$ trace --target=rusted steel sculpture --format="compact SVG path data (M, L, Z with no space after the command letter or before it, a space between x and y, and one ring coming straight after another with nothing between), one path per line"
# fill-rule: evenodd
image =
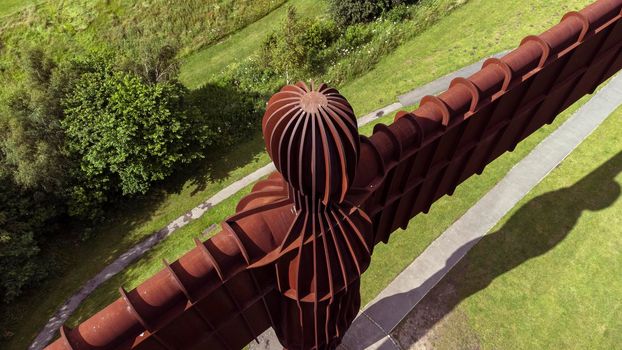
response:
M424 98L416 112L398 114L392 125L377 125L371 137L358 136L354 111L342 95L325 85L288 85L271 98L262 124L266 146L279 172L256 184L251 193L240 201L233 216L222 223L222 231L193 249L130 292L120 288L120 298L73 330L62 326L59 338L47 349L240 349L269 327L273 327L286 349L330 349L335 348L360 308L359 279L369 264L374 244L388 241L390 234L420 212L427 212L437 199L452 192L465 179L484 170L485 166L543 125L552 122L558 114L622 68L622 0L600 0L578 12L567 13L559 24L542 34L525 38L519 47L501 59L489 59L474 76L456 79L444 94Z
M286 86L269 100L262 127L267 150L284 181L283 186L287 186L287 201L294 214L294 218L278 248L252 266L274 264L276 272L276 286L281 296L281 314L276 316L275 329L284 346L289 349L334 348L358 312L360 301L358 281L362 273L369 265L372 246L372 222L362 210L345 199L354 179L360 146L356 118L350 104L335 90L324 85L307 87L303 82L293 86Z

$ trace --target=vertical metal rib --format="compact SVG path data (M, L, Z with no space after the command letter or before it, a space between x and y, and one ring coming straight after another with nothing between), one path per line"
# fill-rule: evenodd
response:
M178 287L183 293L188 300L191 306L191 308L194 312L202 321L207 330L213 333L224 348L231 349L221 336L216 328L212 324L207 317L196 305L197 299L191 296L188 290L183 284L180 277L176 274L174 270L166 260L167 259L163 259L162 261L170 275L174 280ZM196 237L195 240L199 240Z
M234 241L236 245L239 249L247 265L251 263L250 257L246 248L233 228L228 222L224 222L222 225L223 229L230 234Z
M195 300L189 293L187 289L183 284L180 278L173 269L167 261L167 260L163 258L162 262L171 277L179 289L184 295L188 301L192 304Z
M127 292L123 287L119 287L119 292L129 311L145 330L149 331L155 340L166 349L172 350L175 348L170 345L161 337L157 333L157 329L151 327L137 310L131 301Z
M206 260L210 262L216 271L222 283L223 289L228 298L233 304L240 315L242 319L245 326L249 332L256 340L258 335L252 328L248 320L238 302L231 292L226 282L222 273L222 270L216 260L205 245L197 239L195 239L195 243L199 246Z
M60 334L62 342L65 344L66 348L70 349L71 350L76 350L76 347L73 346L69 339L67 335L71 330L70 328L63 324L60 328Z

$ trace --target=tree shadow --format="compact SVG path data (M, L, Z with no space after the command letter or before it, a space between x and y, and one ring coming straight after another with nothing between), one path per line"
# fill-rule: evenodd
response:
M176 171L169 179L165 181L161 189L167 193L180 193L185 186L190 186L194 187L191 193L192 197L202 191L206 190L210 183L220 182L227 179L231 176L231 172L252 162L257 160L264 151L264 144L263 137L260 130L254 130L245 138L232 147L219 147L207 151L204 158L195 160L190 164Z
M243 91L230 84L208 84L189 92L188 101L193 107L200 118L204 118L201 122L208 127L211 141L210 145L198 145L205 156L176 171L164 184L163 189L169 192L177 193L183 189L184 185L196 186L192 195L205 190L209 183L223 180L229 177L232 171L241 167L256 159L264 150L264 144L261 132L261 119L267 99L258 93Z
M496 278L524 263L550 251L566 238L585 210L592 211L602 210L612 205L621 194L620 186L614 179L622 170L622 151L571 186L537 196L526 203L498 230L487 235L478 242L474 241L465 244L448 259L444 268L439 271L419 287L408 292L395 295L381 300L368 308L365 312L371 315L381 315L400 305L412 305L413 300L421 302L408 314L408 336L400 336L400 342L407 342L403 346L415 344L429 333L428 332L465 299L488 287ZM381 338L366 340L367 345L373 344Z

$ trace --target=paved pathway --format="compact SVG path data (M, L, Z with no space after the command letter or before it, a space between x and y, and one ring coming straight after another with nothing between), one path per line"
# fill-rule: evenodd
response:
M359 127L385 115L389 114L405 107L412 106L418 104L423 97L427 95L434 95L446 90L450 84L451 81L457 77L467 77L475 73L481 69L482 65L486 59L483 59L475 63L437 79L427 84L413 90L405 94L398 96L398 100L399 101L372 112L358 119L358 123ZM493 57L499 58L505 55L509 51L505 51L492 56Z
M128 266L134 261L150 250L154 246L178 229L199 218L214 206L225 200L252 183L268 175L275 170L274 164L270 163L239 180L231 184L191 210L173 221L161 230L156 232L124 253L85 284L77 293L72 296L57 310L34 340L29 349L41 349L49 343L56 335L59 328L75 311L83 300L91 294L95 289ZM376 119L405 107L416 104L426 95L438 94L447 88L452 79L463 76L467 76L479 70L484 59L473 64L447 75L398 97L398 102L372 112L358 119L358 125L362 126ZM505 54L505 52L493 56L499 57Z
M516 165L502 180L438 238L371 302L365 308L359 315L345 337L342 347L349 350L362 349L400 349L398 343L389 335L415 306L453 267L468 251L502 219L507 212L511 209L590 134L622 103L622 73L605 86L568 120L544 140L526 157Z

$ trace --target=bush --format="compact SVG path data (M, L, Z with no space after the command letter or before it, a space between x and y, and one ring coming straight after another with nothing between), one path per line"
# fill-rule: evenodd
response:
M324 65L322 56L325 50L336 41L341 33L334 21L326 20L312 20L299 18L294 7L289 6L285 20L281 27L276 31L267 36L263 43L259 59L261 65L264 70L268 70L285 77L285 82L290 83L308 75L320 73Z
M72 84L73 73L64 67L60 67L55 63L40 49L25 49L23 67L26 74L23 84L10 94L0 108L0 143L0 152L4 154L0 165L13 182L26 189L59 193L66 181L68 161L62 150L63 148L64 133L60 124L62 113L60 98Z
M342 39L339 42L337 46L342 49L355 49L364 45L370 42L374 37L374 27L368 25L356 24L347 27L344 34Z
M47 274L50 263L45 264L38 258L39 248L37 242L39 237L45 234L44 230L49 230L49 219L56 214L54 205L47 200L45 195L36 191L28 191L20 188L6 176L0 174L0 295L5 302L9 302L19 295L28 286L42 279Z
M408 6L404 4L402 4L395 7L386 13L384 17L387 20L395 23L404 21L408 19L409 19L411 14Z
M305 63L311 72L317 72L317 69L325 62L321 62L324 57L322 56L323 52L339 38L341 32L333 21L325 20L316 20L311 23L304 31L302 31L300 40L303 49L306 53Z
M330 9L336 22L342 25L348 25L352 24L372 21L383 13L391 9L396 6L407 2L407 0L330 0Z
M124 195L144 194L155 181L162 180L169 175L177 165L199 157L198 146L203 145L203 128L194 120L195 116L188 112L185 97L187 90L176 81L153 84L147 84L133 74L115 71L104 65L97 71L83 74L76 84L74 91L64 101L65 117L62 123L66 133L67 149L78 158L79 170L75 176L79 179L71 190L70 214L85 214L84 210L108 201L111 194L120 193Z

